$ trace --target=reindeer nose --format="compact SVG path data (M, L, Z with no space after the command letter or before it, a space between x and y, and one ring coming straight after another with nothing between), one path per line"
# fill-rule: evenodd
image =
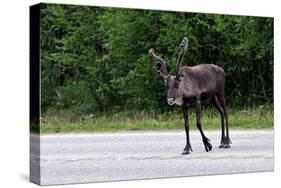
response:
M167 102L169 105L173 105L174 103L174 99L172 98L167 98Z

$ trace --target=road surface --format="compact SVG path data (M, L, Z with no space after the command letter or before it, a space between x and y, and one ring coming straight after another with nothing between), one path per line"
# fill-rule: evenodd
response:
M194 152L189 155L180 155L185 145L185 133L181 131L161 132L135 132L113 133L70 134L43 135L40 139L41 145L40 151L41 157L38 157L39 150L35 150L38 145L39 137L35 135L31 135L31 145L33 153L31 153L31 163L34 164L40 160L41 185L47 185L90 182L114 181L118 180L141 179L190 176L233 173L239 173L269 171L273 171L274 167L273 144L273 130L231 130L232 149L222 149L218 148L220 140L220 131L205 131L206 136L210 138L213 148L211 152L205 152L201 137L198 131L191 131L191 144Z

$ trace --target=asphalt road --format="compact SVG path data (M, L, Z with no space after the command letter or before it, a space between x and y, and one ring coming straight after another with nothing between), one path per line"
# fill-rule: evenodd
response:
M220 131L205 131L206 136L210 138L213 148L211 152L205 152L201 137L198 131L191 131L191 144L194 152L187 156L180 155L185 145L185 134L183 131L163 132L135 132L113 133L71 134L42 135L40 139L41 145L40 151L41 158L38 157L39 150L33 150L37 145L39 137L31 134L31 145L33 152L31 155L31 164L40 159L40 164L41 184L46 185L76 183L110 181L136 179L141 179L190 176L233 173L239 173L269 171L273 171L274 167L273 144L273 130L247 130L235 131L231 131L232 148L228 149L222 149L218 148L220 140Z

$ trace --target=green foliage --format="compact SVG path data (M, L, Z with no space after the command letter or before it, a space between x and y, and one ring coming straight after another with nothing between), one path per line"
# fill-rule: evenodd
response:
M50 109L66 111L72 110L77 115L96 114L111 111L144 110L165 112L172 109L165 104L165 91L162 80L153 73L152 68L156 63L148 56L148 50L153 47L162 57L169 59L169 69L172 74L175 70L177 56L179 52L179 44L184 35L189 38L189 45L184 64L190 66L205 63L213 63L223 67L226 73L226 98L228 105L237 106L255 106L261 104L273 102L273 19L260 17L232 16L205 14L125 9L89 7L81 6L47 4L41 11L41 103L44 113Z

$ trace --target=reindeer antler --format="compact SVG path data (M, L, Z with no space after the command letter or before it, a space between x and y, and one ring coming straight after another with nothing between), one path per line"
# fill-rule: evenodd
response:
M154 49L151 48L149 51L149 54L153 57L160 62L161 66L161 70L159 70L154 67L153 68L160 76L164 78L164 76L165 78L168 74L166 67L166 63L167 65L166 61L165 61L159 56L155 54Z
M168 78L167 77L167 75L165 75L165 74L161 72L162 71L156 68L157 67L152 67L155 73L160 74L158 75L164 79Z
M176 75L178 74L181 67L182 63L184 59L184 55L187 49L188 45L188 41L187 37L184 37L180 45L180 51L177 62Z

